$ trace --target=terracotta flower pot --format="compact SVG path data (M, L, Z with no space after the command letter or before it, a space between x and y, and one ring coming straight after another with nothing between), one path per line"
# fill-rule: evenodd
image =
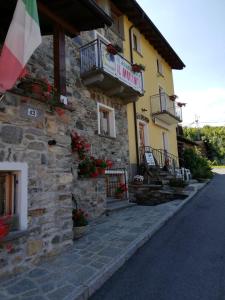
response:
M101 175L105 175L105 169L103 168L98 167L97 170L98 174Z
M43 87L38 83L32 83L31 87L31 91L33 94L40 95L42 96L43 94Z
M3 224L5 225L0 225L0 239L2 239L8 235L10 229L10 225L8 224Z
M73 239L75 240L80 238L85 235L88 230L88 225L84 226L79 226L73 227Z
M143 185L143 181L135 181L134 179L133 184L138 185Z
M110 44L106 46L108 47L106 48L109 53L115 55L117 54L117 50L115 49L113 45Z
M122 193L116 193L115 195L116 199L123 199L124 195L123 191Z

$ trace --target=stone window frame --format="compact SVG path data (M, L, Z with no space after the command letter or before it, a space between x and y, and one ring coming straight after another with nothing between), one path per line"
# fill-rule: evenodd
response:
M98 123L98 134L102 136L113 138L116 138L116 134L115 117L115 109L113 108L98 102L97 105ZM104 135L101 131L101 123L100 121L101 117L100 113L101 109L109 113L109 128L110 132L109 135Z
M17 209L16 214L18 214L18 226L17 230L22 231L23 231L27 230L28 224L28 167L27 163L7 162L1 162L0 165L0 172L16 172L18 175L18 182L17 197L17 201L16 205Z

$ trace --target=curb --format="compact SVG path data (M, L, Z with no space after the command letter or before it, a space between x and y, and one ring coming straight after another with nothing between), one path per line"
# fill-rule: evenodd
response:
M190 195L178 206L176 210L168 214L162 219L157 223L149 230L140 235L126 250L123 254L116 259L109 265L99 272L99 274L93 278L85 285L77 291L76 295L74 295L74 300L86 300L98 290L117 270L122 267L127 260L141 247L148 241L174 216L197 194L211 181L209 180L203 184L199 189L196 186L194 191L190 193Z

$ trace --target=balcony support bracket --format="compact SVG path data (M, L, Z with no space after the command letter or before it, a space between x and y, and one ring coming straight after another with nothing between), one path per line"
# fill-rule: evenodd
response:
M98 82L102 82L104 79L104 75L102 74L98 74L93 76L92 76L88 78L86 78L83 80L84 84L88 86L94 84Z
M111 89L107 91L107 95L110 96L117 95L123 93L123 91L126 89L122 86L119 86L119 87Z

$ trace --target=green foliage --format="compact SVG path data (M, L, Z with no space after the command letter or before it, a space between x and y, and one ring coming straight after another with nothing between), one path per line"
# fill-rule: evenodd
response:
M187 184L183 179L173 178L174 179L170 179L169 184L171 187L178 187L183 188L187 186Z
M205 147L206 147L207 155L208 159L214 163L212 164L221 165L225 164L225 127L212 127L207 125L201 128L192 128L184 127L183 132L184 130L184 136L194 141L198 141L199 140L204 141Z
M200 153L196 150L190 149L186 149L184 152L185 167L189 169L191 171L193 178L198 179L202 178L206 179L207 178L211 178L213 174L212 171L210 164L210 162L204 157L202 157Z

